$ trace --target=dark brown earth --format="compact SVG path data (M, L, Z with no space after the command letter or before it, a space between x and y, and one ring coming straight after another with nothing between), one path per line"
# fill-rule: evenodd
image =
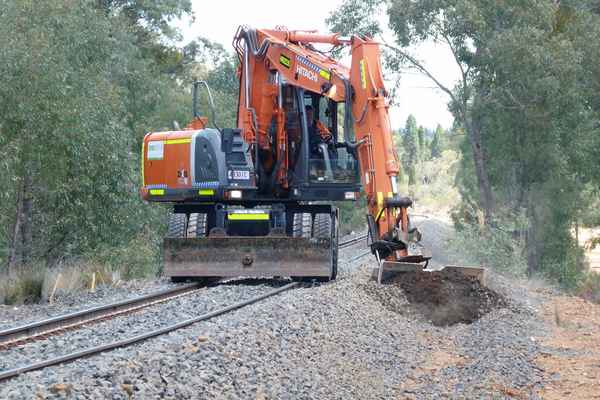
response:
M438 272L409 272L397 275L389 284L399 286L403 291L412 309L436 326L447 326L459 323L471 323L495 308L505 306L506 302L501 295L481 285L479 281L472 277Z

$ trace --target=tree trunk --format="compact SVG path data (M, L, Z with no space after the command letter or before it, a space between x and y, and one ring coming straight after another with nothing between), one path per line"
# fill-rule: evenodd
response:
M24 175L23 183L22 204L22 220L21 224L22 242L22 258L23 264L27 264L31 262L33 249L32 236L32 225L33 203L31 171L27 170Z
M485 216L485 222L488 226L491 222L494 205L494 199L486 167L484 150L482 146L481 123L479 115L471 113L465 122L465 127L472 150L479 192L480 206L483 208Z
M23 194L22 187L20 187L17 192L17 198L15 212L15 219L9 251L8 262L8 268L9 274L12 274L22 262L22 245L21 224L22 220L23 198Z
M539 216L539 211L538 207L543 207L539 202L538 203L531 192L528 192L528 204L527 208L528 226L526 237L527 267L527 272L528 276L532 276L536 272L540 270L540 263L542 251L541 245L542 241L541 235L539 227L541 222Z

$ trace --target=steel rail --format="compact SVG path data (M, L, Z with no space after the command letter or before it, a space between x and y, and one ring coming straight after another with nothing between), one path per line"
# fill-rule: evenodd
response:
M342 248L341 249L352 246L353 245L359 243L367 238L368 234L364 234L357 237L341 242L338 244L338 248Z
M191 325L244 307L298 286L297 281L266 293L238 303L192 318L161 328L142 334L108 344L93 347L51 359L42 361L0 372L0 382L13 378L25 373L64 363L70 362L79 359L141 342L151 338L165 334Z
M41 337L57 333L62 331L107 318L131 312L190 293L202 287L199 283L193 283L176 287L137 297L94 307L58 316L7 329L0 331L0 349L5 349L9 347Z
M346 263L351 263L367 255L372 254L370 250L368 250L356 256L355 256L348 260L345 260Z

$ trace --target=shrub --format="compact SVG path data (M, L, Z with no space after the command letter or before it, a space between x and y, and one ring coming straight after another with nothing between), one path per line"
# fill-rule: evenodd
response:
M42 269L34 267L25 267L17 273L10 276L7 274L1 278L0 291L0 303L7 304L29 304L39 302L42 297L44 281L44 273Z
M366 216L367 213L366 198L363 192L360 199L355 202L351 202L347 201L343 202L336 202L335 206L339 207L340 213L340 235L346 235L353 231L366 231L367 227Z
M455 235L449 239L448 244L451 252L456 256L463 258L468 263L474 263L514 276L521 277L525 275L527 267L523 241L519 239L514 238L511 232L497 228L490 228L483 226L466 224L461 226L461 229L456 231Z
M595 273L587 273L578 288L576 290L576 294L584 298L589 301L600 304L600 275Z

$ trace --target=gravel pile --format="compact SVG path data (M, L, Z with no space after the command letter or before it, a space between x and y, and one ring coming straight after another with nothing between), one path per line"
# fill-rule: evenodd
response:
M470 323L458 323L447 326L435 326L419 308L412 307L403 285L387 285L382 289L369 279L373 261L368 255L350 264L341 262L340 275L336 282L322 285L306 285L225 315L140 344L69 364L31 373L0 385L0 399L53 398L69 395L73 398L150 399L334 399L533 398L542 380L542 373L533 362L540 349L531 335L539 335L546 329L534 311L538 300L529 298L526 290L514 289L494 277L492 288L475 291L475 295L485 294L496 300L485 304L487 308ZM94 327L94 335L79 331L55 338L43 348L39 342L24 349L1 354L0 369L86 342L90 345L101 337L133 335L139 325L152 326L159 320L187 317L272 289L264 281L257 285L232 285L215 287L193 296L186 296L155 311L141 313L125 326L112 321ZM365 249L352 248L339 252L342 260L353 259ZM373 293L385 290L386 304Z

